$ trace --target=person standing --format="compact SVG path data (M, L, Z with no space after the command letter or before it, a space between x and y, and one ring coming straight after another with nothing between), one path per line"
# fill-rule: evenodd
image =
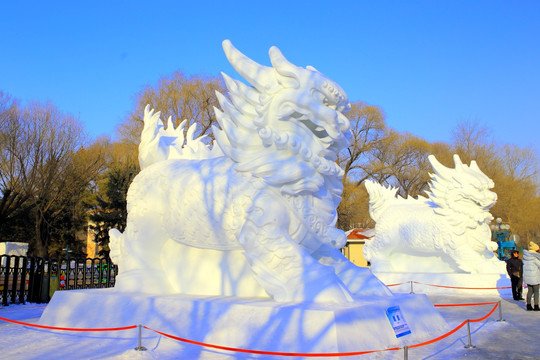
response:
M522 287L523 265L523 261L519 258L519 254L518 250L513 250L511 258L506 261L506 266L507 272L510 277L512 286L512 292L514 300L524 300L522 297Z
M527 298L527 311L531 310L540 311L539 303L540 277L540 247L536 244L530 241L529 247L530 251L525 250L523 258L523 278L528 287ZM534 294L534 309L532 306L531 299Z

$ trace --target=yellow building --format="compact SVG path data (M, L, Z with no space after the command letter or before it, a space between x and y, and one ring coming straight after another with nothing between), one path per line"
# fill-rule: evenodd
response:
M363 267L367 267L369 266L363 255L363 247L365 243L366 239L371 238L374 234L374 229L353 229L345 233L347 236L347 242L345 246L341 250L345 257L346 257L353 263L358 266Z

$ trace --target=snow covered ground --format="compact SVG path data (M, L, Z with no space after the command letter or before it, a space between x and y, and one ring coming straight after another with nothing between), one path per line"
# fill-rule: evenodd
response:
M259 356L222 352L183 343L143 330L142 344L149 350L143 352L133 350L137 345L137 330L126 330L124 337L108 337L106 333L65 333L22 326L0 320L0 358L5 359L144 359L243 359L293 359L293 357ZM538 336L540 320L540 312L525 311L525 303L514 301L510 294L499 295L427 294L434 304L448 304L489 302L502 300L503 322L499 322L499 311L497 310L487 319L481 322L471 323L472 343L476 348L470 350L463 347L468 344L466 325L450 336L436 343L417 348L410 349L408 355L409 359L540 359L540 342ZM492 305L449 307L438 308L450 326L454 328L467 319L481 318L492 309ZM45 307L43 303L0 307L0 317L36 324ZM341 357L341 359L404 359L403 350L357 356ZM443 334L432 334L434 338ZM287 349L276 349L276 351L287 351Z

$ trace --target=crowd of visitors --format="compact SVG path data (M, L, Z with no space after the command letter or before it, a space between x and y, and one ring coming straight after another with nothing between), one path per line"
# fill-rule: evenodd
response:
M530 241L529 246L529 250L523 250L523 261L519 257L519 251L515 249L512 253L511 258L506 261L506 268L511 280L513 298L518 301L525 300L522 296L523 283L527 284L527 296L526 301L527 307L527 311L540 311L540 301L539 297L540 283L540 247L536 244ZM534 297L534 307L532 302Z

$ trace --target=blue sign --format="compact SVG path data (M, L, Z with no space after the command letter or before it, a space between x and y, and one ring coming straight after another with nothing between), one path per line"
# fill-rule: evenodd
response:
M391 325L393 328L397 338L405 335L412 334L405 319L402 314L399 306L394 306L386 309L386 314L389 320Z

